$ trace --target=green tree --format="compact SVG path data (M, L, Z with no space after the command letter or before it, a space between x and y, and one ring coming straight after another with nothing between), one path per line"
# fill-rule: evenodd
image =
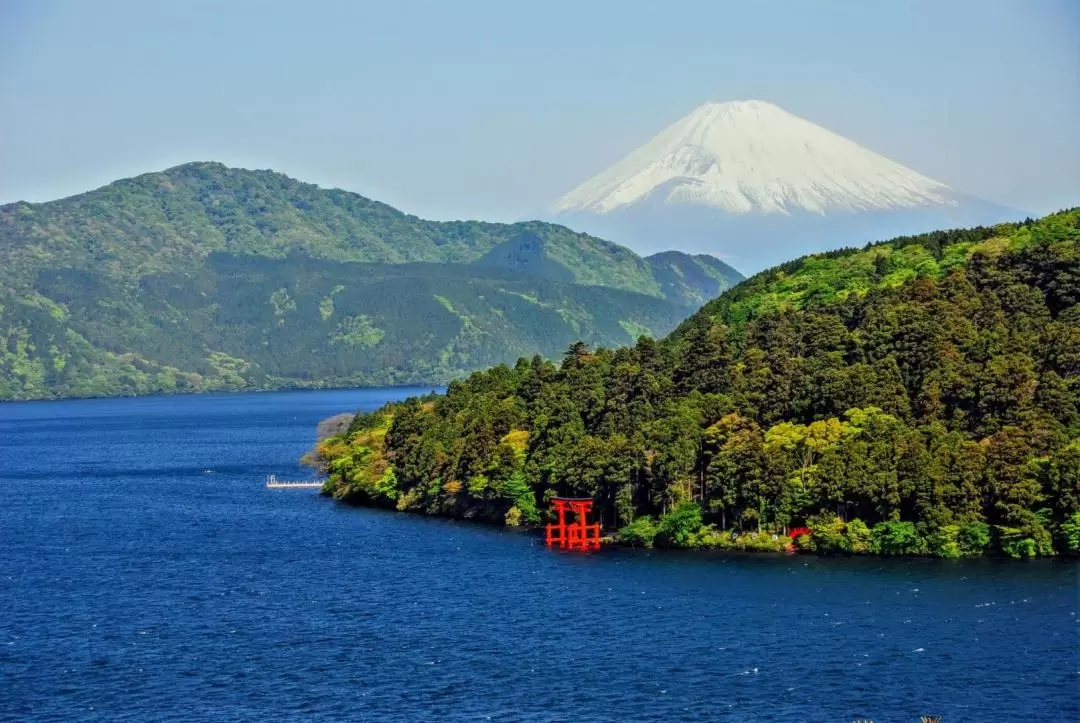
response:
M657 543L667 547L691 547L695 535L702 529L702 521L701 508L694 502L683 502L661 518L657 527L656 538Z

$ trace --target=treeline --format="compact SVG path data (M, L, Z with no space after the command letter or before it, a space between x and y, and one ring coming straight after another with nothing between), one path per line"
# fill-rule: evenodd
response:
M552 495L592 496L603 524L631 544L779 549L792 528L809 527L798 546L824 553L926 554L948 557L989 552L1023 557L1080 551L1080 215L1076 210L1021 224L914 238L796 262L750 280L706 306L664 342L641 338L634 347L592 351L582 343L572 345L559 365L534 358L472 375L450 386L445 396L410 400L356 418L347 432L322 441L316 459L330 477L325 491L345 501L518 524L541 522Z

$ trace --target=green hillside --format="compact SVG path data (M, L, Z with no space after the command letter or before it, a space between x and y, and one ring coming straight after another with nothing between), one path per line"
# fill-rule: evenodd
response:
M442 383L469 371L530 354L554 355L577 337L601 344L628 343L641 334L665 334L698 305L701 292L693 283L663 291L648 262L622 247L548 223L427 222L350 192L321 189L273 172L232 169L213 163L194 163L121 181L79 196L43 204L18 203L0 207L0 375L0 399L388 383Z
M345 501L518 524L541 521L551 495L592 496L602 523L629 544L778 550L792 528L809 527L797 545L824 554L922 554L950 557L988 552L1027 556L1080 552L1080 212L1074 210L1021 224L935 233L801 259L753 277L708 304L663 342L641 339L636 346L592 351L584 343L571 346L558 365L535 358L471 375L437 398L409 400L357 418L348 432L321 441L313 461L330 475L325 492Z
M664 297L648 263L627 248L542 221L511 224L426 221L350 192L302 183L277 172L234 169L215 163L192 163L120 181L88 193L44 204L15 203L0 207L0 269L5 281L21 290L32 288L38 271L45 268L87 268L116 279L134 280L148 274L189 269L213 252L281 258L292 251L325 260L390 263L425 262L471 263L523 236L537 240L537 251L561 274L558 279ZM672 295L669 300L684 305L694 305L696 300Z
M703 304L719 295L723 291L734 286L743 280L743 275L715 257L702 254L692 255L677 251L666 251L649 256L645 259L651 268L653 277L657 280L663 295L670 299L684 299L696 306Z
M142 278L135 294L99 274L65 269L41 273L37 296L3 303L0 320L7 329L7 348L0 357L0 398L14 399L323 386L445 382L479 366L488 366L525 354L555 356L574 339L583 337L607 344L630 341L640 333L674 328L686 310L661 299L613 289L547 281L495 268L480 276L471 266L451 264L370 264L326 262L295 254L283 259L212 254L197 272L152 274Z

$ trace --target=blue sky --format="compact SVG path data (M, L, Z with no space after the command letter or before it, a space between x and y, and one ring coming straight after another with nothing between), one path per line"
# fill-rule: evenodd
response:
M0 2L0 201L52 199L89 189L118 178L194 160L216 160L243 167L272 168L321 185L344 187L430 218L523 218L617 159L705 100L766 99L964 192L1040 214L1080 201L1080 3L1072 0L829 1L735 2L519 2L458 0L454 2L107 1L4 0Z

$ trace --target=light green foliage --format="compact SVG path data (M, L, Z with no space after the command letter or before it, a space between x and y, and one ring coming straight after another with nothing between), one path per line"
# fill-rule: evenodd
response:
M486 475L478 474L469 478L467 485L467 490L470 496L480 498L485 497L485 492L489 489L490 481Z
M67 310L51 299L38 293L31 291L25 297L22 301L26 305L46 311L54 321L63 322L67 320L68 316ZM0 307L0 312L2 312L2 307Z
M733 549L745 551L762 552L782 552L787 548L788 538L775 533L763 532L740 533L734 540Z
M861 519L853 519L848 522L846 528L846 534L848 541L848 545L851 553L856 554L867 554L871 552L871 530Z
M811 500L819 495L822 481L818 462L824 454L835 451L841 440L859 433L859 428L835 418L830 418L803 425L787 422L783 422L768 429L765 435L765 448L778 456L785 453L792 462L786 488L785 513L792 507L807 507Z
M705 313L724 316L731 322L740 323L765 313L864 296L872 291L886 289L915 278L939 278L952 269L965 266L976 255L998 255L1017 252L1045 240L1075 241L1079 234L1073 224L1077 211L1071 210L1042 220L1043 235L1033 234L1026 226L1003 224L993 228L944 231L910 237L904 237L860 251L836 251L806 257L792 261L759 274L705 307Z
M392 466L388 466L384 472L377 481L374 486L374 496L390 501L396 501L398 495L396 475Z
M956 525L945 525L931 532L926 538L926 552L930 555L945 558L954 558L962 556L964 552L959 541L960 528Z
M719 530L713 525L704 525L686 546L722 550L753 552L782 552L786 550L788 543L788 538L778 534L766 532L740 532Z
M397 472L386 458L386 436L395 416L385 412L355 415L347 430L319 440L311 451L305 457L313 462L316 468L328 472L328 477L323 492L337 499L347 501L362 501L367 504L404 508L412 501L400 495Z
M618 538L621 543L633 546L652 547L658 532L657 524L650 515L642 515L620 529L618 533Z
M345 316L330 336L330 343L334 346L342 345L350 347L370 347L379 343L385 335L384 331L374 326L370 318L362 314L352 316Z
M825 555L847 554L853 552L853 546L846 533L846 523L838 517L834 516L825 516L809 522L813 533L811 538L814 552Z
M448 311L456 316L460 315L455 309L451 301L444 296L436 295L433 298L442 306Z
M824 514L808 521L813 533L807 541L808 549L823 555L868 554L872 552L880 552L880 543L875 543L872 532L865 523L858 519L854 519L846 523L835 514Z
M330 294L323 298L319 303L319 313L321 318L324 322L329 320L334 315L334 296L345 290L345 285L336 285L332 290Z
M320 301L319 308L320 317L321 317L323 321L327 321L333 316L334 310L333 297L327 296Z
M815 548L815 544L812 535L800 534L794 539L794 545L797 550L801 552L813 552Z
M62 373L67 362L67 357L56 344L51 345L49 350L53 368L57 373Z
M631 343L636 341L640 337L644 336L649 337L653 336L653 332L647 327L637 322L630 320L620 320L619 324L626 333Z
M9 371L11 378L8 384L30 390L44 390L45 385L46 371L42 358L35 355L36 347L30 339L30 331L24 327L16 326L8 329L6 343L0 349L0 361Z
M287 314L296 310L296 303L290 296L287 288L283 287L271 293L269 301L274 309L274 314L276 318L278 326L284 325Z
M246 380L251 369L251 363L245 360L232 357L225 352L210 352L208 361L214 372L204 380L207 390L230 389L236 389L246 387Z

